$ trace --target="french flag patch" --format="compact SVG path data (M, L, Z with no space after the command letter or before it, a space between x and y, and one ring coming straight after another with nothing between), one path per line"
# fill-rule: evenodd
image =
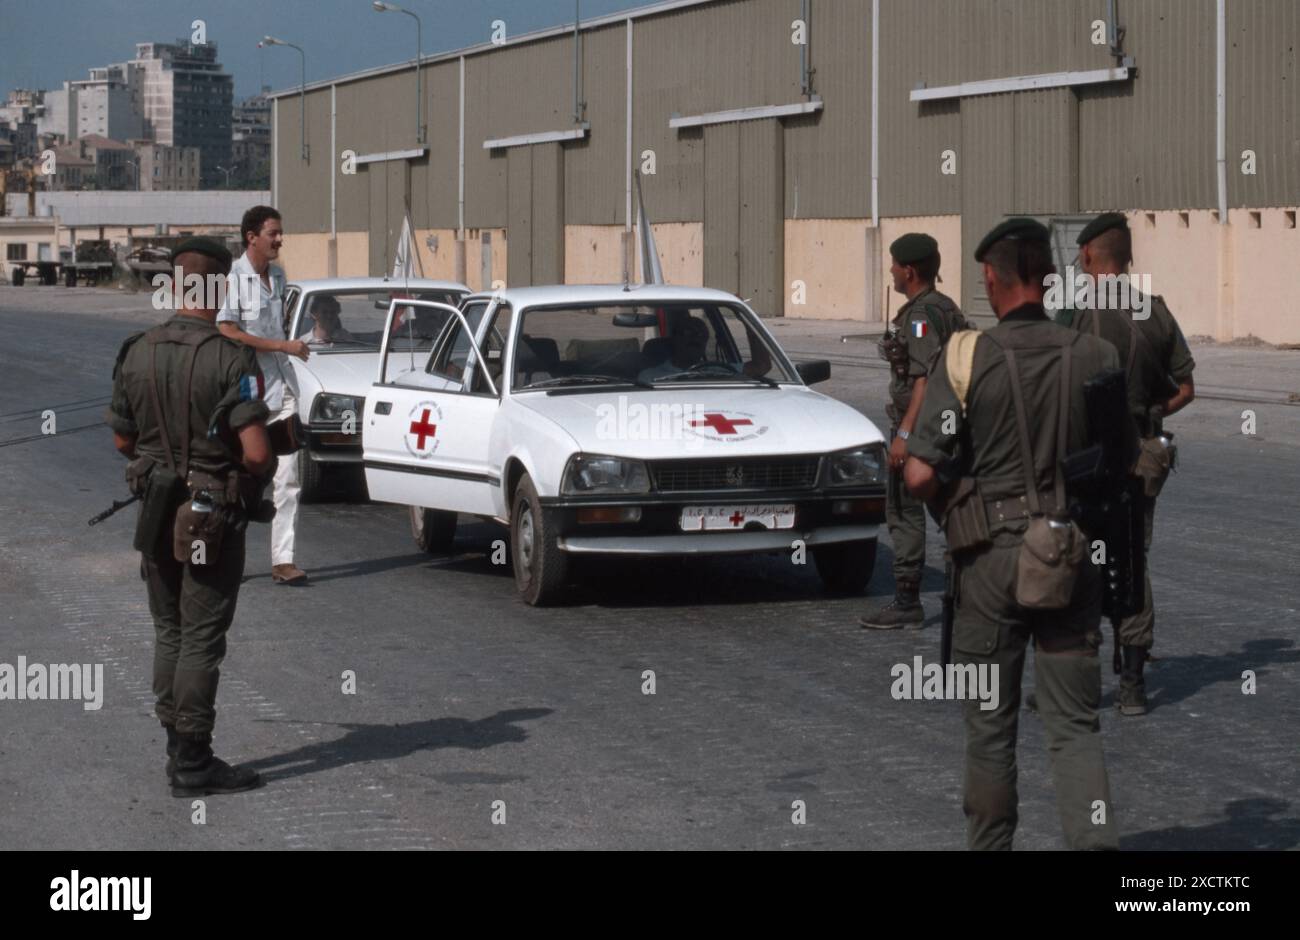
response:
M928 331L928 324L924 321L913 321L912 326L912 333L915 338L922 338L926 336Z
M261 375L244 375L240 381L240 397L241 401L261 400L264 396L263 379Z

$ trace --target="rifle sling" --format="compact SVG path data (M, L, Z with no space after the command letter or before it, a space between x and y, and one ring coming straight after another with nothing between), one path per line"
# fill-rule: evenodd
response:
M1028 427L1027 413L1014 349L1004 346L1003 351L1010 375L1012 394L1017 423L1019 444L1027 497L1032 515L1043 515L1038 492L1031 440ZM1056 452L1058 458L1054 465L1054 492L1057 515L1065 512L1065 485L1059 459L1065 452L1068 430L1069 384L1071 357L1068 342L1061 346L1062 355L1058 404Z

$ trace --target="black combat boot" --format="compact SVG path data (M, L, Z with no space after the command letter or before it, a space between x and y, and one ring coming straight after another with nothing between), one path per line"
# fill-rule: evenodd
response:
M1125 645L1122 649L1122 669L1117 700L1117 706L1122 716L1143 716L1147 711L1143 670L1147 652L1145 648Z
M232 767L213 755L210 734L192 734L178 733L179 743L175 772L172 777L172 796L177 797L192 797L245 791L257 788L261 783L260 775L247 767Z
M166 748L167 757L166 770L166 775L170 783L170 781L176 769L177 756L179 745L179 738L174 726L163 724L162 726L165 731L167 739Z
M878 629L899 629L909 625L920 625L924 620L924 610L920 600L919 580L915 581L898 580L895 596L891 602L879 608L867 612L859 621L864 628Z

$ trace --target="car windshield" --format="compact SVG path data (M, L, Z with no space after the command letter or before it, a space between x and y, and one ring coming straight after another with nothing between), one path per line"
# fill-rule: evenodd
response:
M784 364L784 359L754 325L750 314L737 307L720 304L630 305L581 305L529 309L524 311L514 352L513 390L569 388L597 391L612 384L662 388L691 383L745 383L761 385L798 381Z
M296 338L305 341L314 353L375 352L380 346L390 303L393 298L411 298L458 306L461 295L453 291L409 291L396 287L390 291L314 291L306 297L306 306L296 329ZM394 350L429 350L450 315L443 311L399 305L395 315L390 348Z

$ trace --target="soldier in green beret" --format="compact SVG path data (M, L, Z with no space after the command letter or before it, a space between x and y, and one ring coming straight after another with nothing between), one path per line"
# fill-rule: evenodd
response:
M1127 293L1094 288L1091 309L1063 309L1057 313L1057 322L1108 341L1118 349L1120 362L1126 367L1129 406L1141 436L1141 455L1137 469L1145 488L1145 549L1150 550L1156 499L1173 464L1172 436L1164 433L1162 420L1187 406L1194 398L1194 360L1179 325L1159 295L1143 298L1132 289L1130 279ZM1120 620L1116 638L1122 652L1122 668L1116 706L1124 716L1140 716L1147 711L1143 671L1154 640L1154 612L1148 571L1143 611ZM1105 212L1091 221L1078 236L1080 266L1099 284L1121 278L1128 280L1132 256L1131 235L1125 215ZM1112 295L1127 299L1127 303L1115 309L1107 309Z
M926 516L924 503L906 492L901 480L907 441L914 428L925 395L926 377L931 361L953 332L971 328L954 301L935 288L941 261L936 239L922 233L908 233L895 240L890 247L892 262L890 270L895 290L907 297L880 343L880 355L891 364L890 401L886 409L891 422L890 473L886 502L886 519L894 553L895 596L890 602L865 614L860 620L863 627L875 629L896 629L925 620L920 597L920 585L925 555Z
M984 288L999 323L985 332L958 334L935 363L915 430L908 443L905 483L916 496L929 500L939 494L941 469L953 494L945 510L945 531L955 571L954 667L972 679L983 672L998 692L991 703L965 695L966 759L963 806L971 849L1011 849L1018 818L1016 747L1022 680L1028 644L1034 642L1035 681L1066 843L1072 848L1117 848L1117 832L1100 737L1101 576L1084 549L1084 537L1068 516L1060 459L1089 443L1084 383L1099 372L1119 366L1115 348L1108 342L1053 324L1044 310L1044 281L1054 270L1048 230L1034 219L1013 218L992 229L977 248ZM1054 560L1050 568L1036 561L1044 555Z
M156 713L166 734L167 774L174 796L183 797L247 790L259 785L259 775L249 768L230 766L214 756L211 746L219 672L243 574L248 492L238 470L260 476L275 464L265 426L269 411L262 399L263 378L253 351L222 337L215 324L220 299L184 291L184 278L196 274L206 282L223 282L232 265L230 251L210 238L191 238L180 243L172 254L176 313L162 325L127 338L118 354L107 421L114 433L115 447L128 458L127 481L142 500L135 539L156 632L153 673ZM213 414L225 415L224 434L210 433Z

